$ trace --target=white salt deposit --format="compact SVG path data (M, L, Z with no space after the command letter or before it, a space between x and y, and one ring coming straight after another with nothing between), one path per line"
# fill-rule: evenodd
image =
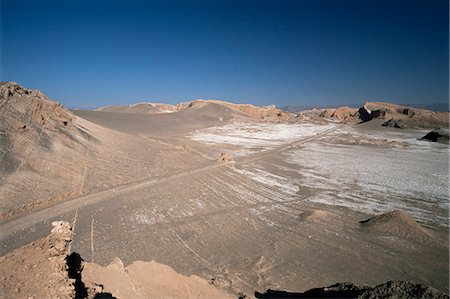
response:
M224 126L198 130L189 135L191 139L205 143L234 145L238 147L232 155L237 156L245 156L263 150L270 149L320 134L332 128L336 129L320 139L304 143L302 147L291 150L284 154L284 160L293 165L291 170L299 174L297 178L272 173L260 166L254 167L234 168L234 171L251 179L255 182L273 190L275 199L279 194L281 202L287 200L304 187L315 190L306 200L317 203L338 206L373 214L379 214L398 209L406 210L416 219L422 222L448 226L449 175L449 146L417 140L425 134L419 131L403 131L385 130L362 132L348 126L303 124L252 124L236 123ZM333 142L333 137L354 139L359 138L380 141L378 145L347 145ZM246 190L235 190L238 195Z
M277 188L283 192L287 194L294 195L299 191L299 187L295 185L287 178L277 175L271 173L261 169L256 168L250 170L246 170L234 168L237 173L244 175L256 181L265 185Z
M396 148L398 147L382 148L371 146L341 146L337 147L319 142L307 143L300 149L292 150L286 154L286 161L300 166L301 181L300 185L323 190L320 193L307 199L315 202L346 207L357 210L374 213L381 213L397 209L403 209L411 213L416 219L428 222L434 222L444 226L448 225L448 193L449 187L448 148L437 144L433 150L429 150L428 144L421 148L415 147Z
M219 127L213 127L195 131L189 136L192 140L215 144L229 144L243 147L244 148L257 148L270 149L286 143L289 143L306 137L310 137L325 131L334 127L335 125L292 124L250 124L237 123ZM241 151L240 155L246 155L246 151Z

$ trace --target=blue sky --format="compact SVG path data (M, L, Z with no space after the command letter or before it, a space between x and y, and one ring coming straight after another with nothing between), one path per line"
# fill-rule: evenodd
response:
M416 1L376 0L353 0L241 1L225 0L193 1L78 0L74 1L20 0L1 0L1 81L15 81L27 87L42 90L53 99L68 107L93 107L110 104L124 104L142 101L159 101L173 103L197 98L216 99L259 104L294 105L335 105L362 102L366 100L382 100L401 103L426 103L448 102L449 69L448 24L449 2L445 0Z

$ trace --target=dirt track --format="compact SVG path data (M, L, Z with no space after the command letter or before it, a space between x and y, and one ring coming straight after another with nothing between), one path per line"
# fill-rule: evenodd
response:
M65 213L113 198L117 196L122 195L140 190L156 184L164 183L179 179L199 173L207 172L212 169L226 167L228 164L216 164L194 169L155 179L141 181L137 181L123 185L116 186L97 192L66 201L37 211L31 211L30 214L23 216L19 215L10 220L10 219L0 222L0 241L4 240L10 235L17 231L25 229L36 223L44 221ZM260 159L321 137L337 129L337 126L313 137L302 139L280 147L238 159L235 163L245 163L254 162ZM11 247L9 250L15 249ZM6 253L2 251L2 255Z

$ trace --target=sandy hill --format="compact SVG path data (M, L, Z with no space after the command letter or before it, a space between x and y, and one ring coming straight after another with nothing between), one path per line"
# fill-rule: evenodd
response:
M376 233L385 234L416 239L433 239L433 235L430 231L425 228L421 226L405 212L400 210L398 210L383 214L382 214L360 222L361 227L365 229Z
M136 134L127 134L101 126L75 115L56 102L52 101L39 91L27 89L16 83L10 82L0 84L0 199L0 218L10 216L16 212L48 204L94 191L166 174L181 169L187 169L207 163L201 156L194 156L184 148L171 145L149 138L143 138ZM121 123L116 118L115 123ZM186 159L187 154L190 158Z
M324 109L320 111L320 116L324 118L346 123L352 123L365 122L377 119L383 121L382 125L388 127L419 129L417 128L428 129L434 129L440 127L449 127L449 112L436 112L420 108L415 108L384 102L367 102L359 109L347 107L342 107L334 109ZM305 113L313 114L318 111L310 111Z
M151 114L172 113L178 111L178 108L174 105L158 103L143 102L129 105L119 106L106 106L95 109L95 111L117 112L126 113L134 113Z
M236 104L224 101L216 100L197 100L191 102L187 104L186 109L198 106L210 104L214 104L226 107L232 110L240 112L244 114L253 118L268 121L286 121L291 119L292 115L278 108L274 105L266 106L257 106L250 104Z
M250 104L237 104L219 100L196 100L182 103L175 105L157 103L139 103L123 106L107 106L98 108L94 111L129 113L156 114L180 112L187 110L195 110L209 105L227 108L234 112L237 112L249 117L267 121L284 121L288 120L292 117L291 114L279 109L274 105L266 106L258 106Z
M0 109L1 143L3 152L1 165L4 172L13 172L25 168L30 168L38 171L44 168L42 159L35 157L43 152L64 151L64 146L66 150L83 152L85 148L85 143L95 140L83 127L74 122L75 116L64 108L58 103L52 101L39 91L26 89L15 83L0 83ZM51 172L56 170L51 168L45 170Z
M193 130L214 126L219 126L234 120L250 120L250 117L240 112L236 111L224 106L213 103L199 103L182 109L175 113L160 113L156 114L134 113L113 111L100 111L80 110L72 111L77 115L101 126L128 134L149 136L163 138L183 136Z
M76 116L57 103L50 100L40 91L26 89L14 82L0 84L0 140L1 144L0 167L0 192L2 213L8 208L21 206L28 197L33 197L33 193L51 197L51 193L56 194L61 194L72 188L62 188L60 183L64 181L69 186L73 187L73 183L82 181L83 167L79 162L98 141L91 131L76 120ZM11 202L14 197L14 202L11 207ZM48 192L51 188L54 192Z
M108 106L99 108L95 110L74 110L73 113L81 117L104 127L130 134L140 134L153 137L162 138L186 136L190 131L215 126L221 126L233 121L241 121L245 122L264 121L273 122L288 121L292 119L292 115L279 109L274 106L266 106L260 107L248 104L237 104L215 100L196 100L194 101L172 105L148 103L142 103L126 106Z

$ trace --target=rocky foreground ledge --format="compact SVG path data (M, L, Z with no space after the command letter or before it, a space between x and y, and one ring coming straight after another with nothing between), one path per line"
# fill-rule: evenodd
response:
M441 292L429 286L405 281L390 281L374 287L363 285L358 285L351 283L340 283L322 288L315 288L302 293L296 293L290 292L269 290L265 293L256 292L255 297L259 299L267 299L310 298L337 298L360 299L395 298L419 298L423 299L427 298L440 299L450 298Z
M262 299L287 298L360 298L364 299L381 298L428 298L433 299L450 298L446 294L426 285L403 281L392 281L373 287L348 283L339 283L328 287L311 289L303 293L269 290L264 293L244 294L235 294L206 280L196 276L185 276L178 273L168 266L153 261L149 262L137 261L125 267L117 257L110 265L104 267L91 263L85 263L79 255L75 253L68 255L68 246L72 239L72 230L69 223L62 221L54 221L50 235L25 246L19 248L0 258L0 298L134 298L258 298ZM368 219L367 224L384 221L384 219ZM395 212L390 217L398 216Z
M61 221L56 221L52 223L53 228L49 236L38 240L32 243L19 248L0 258L0 298L73 298L75 280L70 278L66 261L68 245L72 238L72 231L69 223Z

